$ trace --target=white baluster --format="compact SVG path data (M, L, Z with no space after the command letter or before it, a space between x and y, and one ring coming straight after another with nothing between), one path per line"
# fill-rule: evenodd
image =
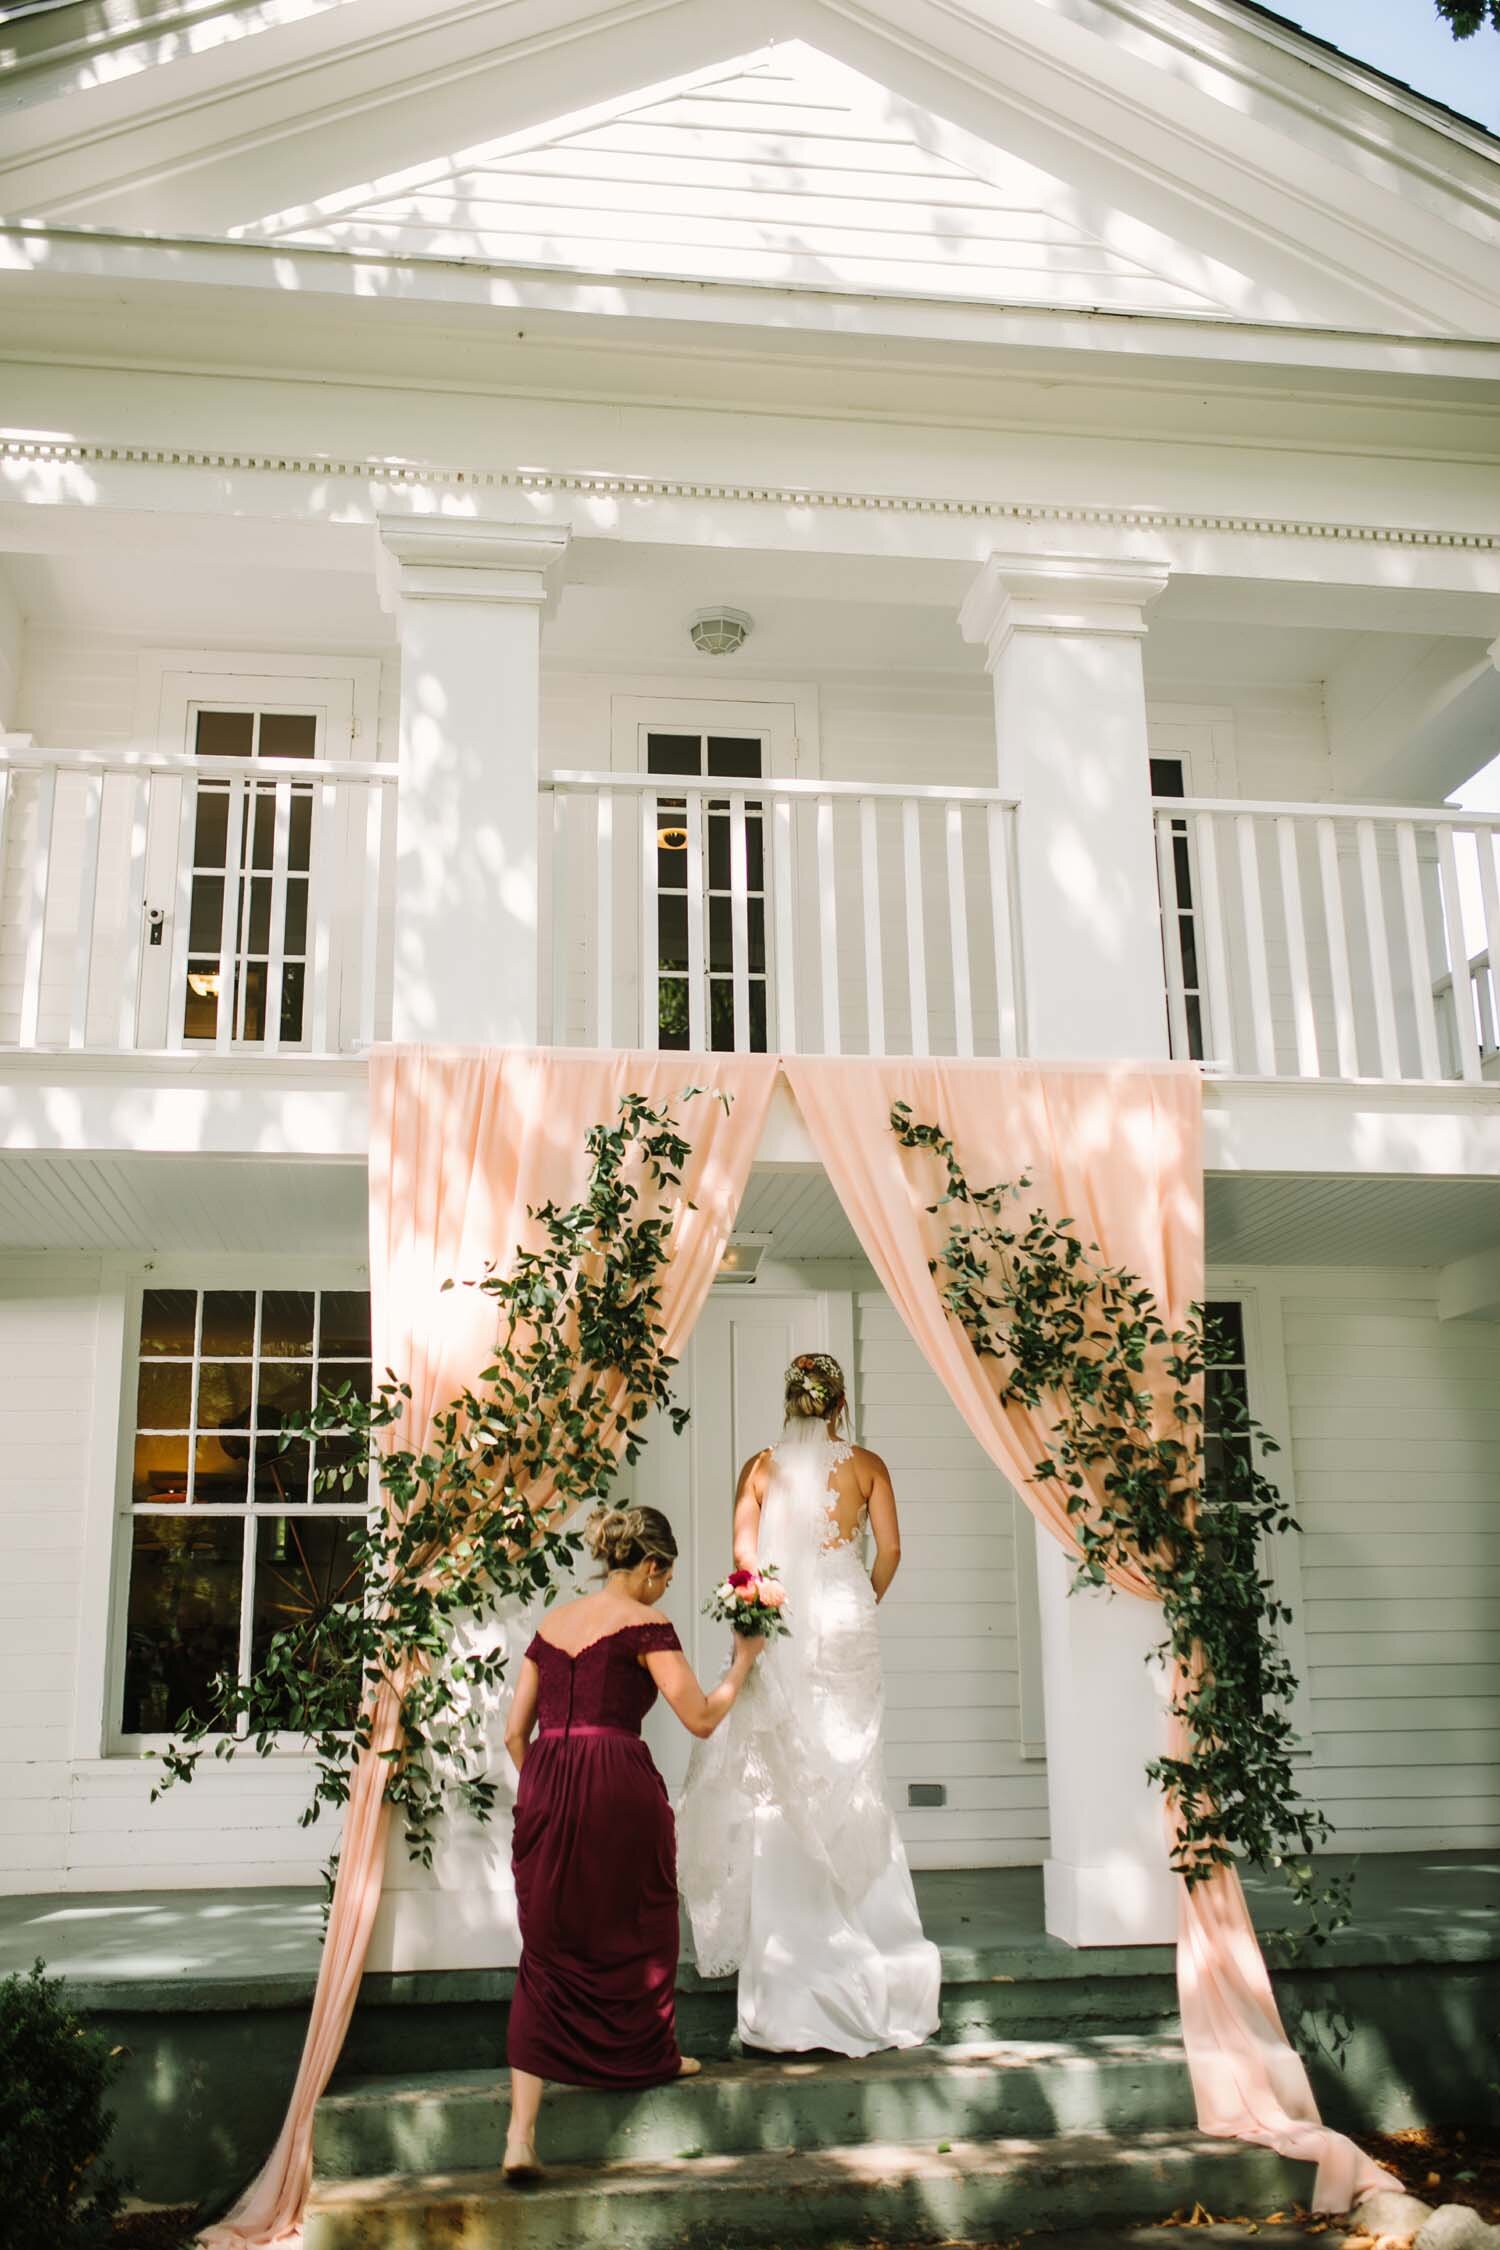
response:
M1488 1005L1488 1020L1492 1026L1487 1043L1492 1052L1496 1043L1496 1024L1500 1009L1500 880L1497 876L1497 852L1500 848L1500 829L1480 828L1475 837L1483 917L1486 935L1486 959L1481 975L1481 990Z
M52 846L58 769L49 766L38 775L35 839L25 872L25 926L19 1043L22 1048L34 1048L38 1042L48 903L52 872Z
M736 1053L751 1049L749 1005L749 942L747 833L745 797L738 791L730 798L731 959L732 979L733 1043Z
M104 780L103 774L81 776L84 795L84 831L79 883L79 908L68 1043L71 1049L80 1050L86 1046L88 1011L94 940Z
M1443 1075L1439 1053L1431 958L1428 947L1414 824L1408 820L1395 823L1399 875L1411 979L1421 1078L1428 1081L1439 1080Z
M1378 859L1373 821L1361 818L1355 823L1366 936L1369 951L1381 1078L1391 1081L1400 1077L1400 1066L1393 1000L1393 980L1388 947Z
M1334 1015L1339 1077L1349 1079L1359 1076L1358 1049L1336 831L1332 818L1319 817L1315 824Z
M1242 898L1241 903L1246 942L1252 1018L1258 1075L1273 1078L1277 1073L1274 1026L1271 1011L1267 949L1254 815L1235 815Z
M777 1002L776 1046L784 1053L797 1053L796 969L793 870L793 800L780 794L772 802L772 875L774 910Z
M885 1055L885 1029L877 815L874 798L860 797L859 806L861 865L861 896L863 912L867 1039L869 1055Z
M1206 1058L1233 1072L1236 1065L1236 1049L1225 937L1225 907L1218 874L1216 817L1211 812L1197 812L1192 817L1198 885L1195 924L1202 946L1207 985L1208 1017L1205 1040Z
M304 1038L313 1053L327 1054L343 1043L336 1037L330 1043L330 1021L334 1019L334 924L341 907L342 878L340 786L336 779L326 776L313 787L307 906L307 946L304 973ZM356 797L371 794L372 784L354 784ZM221 1014L223 990L221 949Z
M129 841L126 881L126 941L117 1020L117 1045L123 1051L131 1051L138 1045L141 968L146 914L145 877L151 796L150 776L143 772L131 775L127 783L127 830Z
M998 1014L998 1055L1012 1058L1020 1052L1013 936L1010 837L1011 812L1007 806L992 801L986 805L991 924Z
M387 883L387 863L394 846L396 807L392 783L371 783L364 792L364 848L359 1007L357 1038L360 1048L368 1048L376 1040L381 913L384 900L391 893Z
M974 1054L974 1029L970 970L961 803L950 801L946 808L946 837L951 961L954 993L956 1053L963 1058Z
M911 1050L913 1056L926 1056L930 1052L926 977L924 907L918 799L902 799L902 820Z
M243 776L236 774L229 781L226 805L225 861L218 957L218 990L216 1002L216 1051L227 1054L232 1048L237 1028L236 1018L244 1004L238 972L241 919L248 927L249 883L244 871L244 831L245 789Z
M286 910L292 783L281 779L274 784L273 857L264 1031L264 1052L280 1052L286 922Z
M1453 828L1449 822L1438 822L1436 827L1442 900L1448 955L1452 968L1452 992L1455 1041L1460 1072L1464 1081L1477 1082L1482 1076L1480 1064L1481 1035L1476 1026L1473 984L1465 941Z
M1305 931L1297 834L1298 821L1293 817L1277 817L1276 824L1283 911L1287 937L1298 1070L1303 1079L1319 1076L1320 1061Z
M695 1053L708 1048L705 926L709 912L704 871L704 849L705 798L699 793L688 793L685 808L687 843L686 878L688 957L689 1045Z
M602 788L595 798L596 897L595 901L597 974L596 1045L606 1052L614 1046L614 859L613 795Z
M196 773L184 774L180 787L176 866L176 884L168 994L167 1047L178 1052L184 1047L192 888L196 837L197 791L198 783Z
M837 908L833 838L833 800L820 795L817 801L816 821L823 1045L824 1053L839 1054L842 1049L838 979Z

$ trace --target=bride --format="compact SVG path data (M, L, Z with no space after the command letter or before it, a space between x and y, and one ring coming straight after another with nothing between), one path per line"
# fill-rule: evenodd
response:
M885 1788L882 1761L882 1674L875 1610L895 1575L901 1553L894 1496L883 1461L838 1434L847 1424L845 1383L837 1362L823 1353L796 1359L786 1377L786 1422L781 1441L744 1465L734 1503L734 1558L738 1568L776 1570L785 1589L789 1636L769 1643L726 1724L694 1750L678 1814L679 1876L701 1974L738 1973L738 2030L744 2045L771 2051L825 2049L849 2056L920 2044L938 2027L939 1953L923 1934L908 1866ZM863 1561L866 1529L875 1538L873 1567Z

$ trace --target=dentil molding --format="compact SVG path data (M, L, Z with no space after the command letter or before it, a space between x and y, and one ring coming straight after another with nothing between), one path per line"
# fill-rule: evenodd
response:
M1286 537L1397 547L1500 552L1500 534L1431 527L1386 526L1304 518L910 494L861 493L830 487L804 487L535 468L493 469L388 461L373 456L353 457L14 438L0 440L0 464L135 466L362 480L380 487L442 491L551 492L599 496L696 500L1041 523Z

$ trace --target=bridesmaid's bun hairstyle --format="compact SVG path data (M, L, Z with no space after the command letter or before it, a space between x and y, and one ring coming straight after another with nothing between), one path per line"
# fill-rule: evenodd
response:
M640 1506L622 1509L598 1508L585 1526L585 1541L590 1553L606 1572L631 1570L649 1559L668 1565L676 1560L679 1549L669 1520L653 1507Z

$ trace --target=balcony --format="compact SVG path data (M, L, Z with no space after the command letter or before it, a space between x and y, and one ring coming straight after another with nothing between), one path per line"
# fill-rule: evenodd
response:
M394 851L394 767L327 759L199 757L27 749L0 752L0 1051L96 1055L319 1057L357 1052L386 1030L382 964Z
M1227 1073L1269 1079L1500 1083L1500 995L1494 965L1500 958L1500 893L1496 853L1500 815L1428 809L1167 799L1156 802L1157 853L1172 1050Z
M1021 1051L1014 866L1015 803L993 790L764 779L751 781L560 771L542 781L551 816L543 822L544 933L542 1027L553 1044L863 1054L1013 1055Z

